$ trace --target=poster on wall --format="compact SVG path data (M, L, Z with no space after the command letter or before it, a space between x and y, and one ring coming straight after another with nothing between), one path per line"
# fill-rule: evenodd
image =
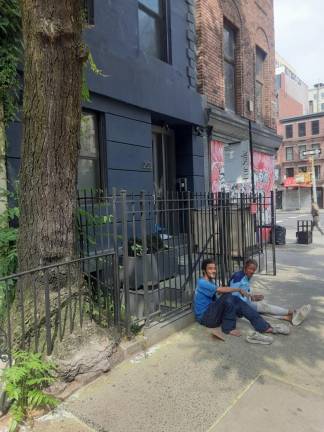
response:
M211 189L213 193L219 192L225 188L224 169L224 145L221 141L213 140L212 139L210 149L211 147Z
M262 152L254 151L253 154L254 176L255 182L255 192L263 194L266 196L270 196L270 192L274 189L275 174L274 161L274 156Z

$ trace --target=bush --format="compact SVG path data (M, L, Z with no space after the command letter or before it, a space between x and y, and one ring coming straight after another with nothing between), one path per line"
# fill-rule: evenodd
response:
M14 365L4 370L3 374L1 378L4 384L4 388L11 405L9 412L11 416L10 427L9 431L14 432L22 422L31 418L32 410L45 407L55 407L58 403L57 399L47 394L42 391L55 381L53 374L55 367L53 363L43 361L40 354L35 354L21 351L14 354Z

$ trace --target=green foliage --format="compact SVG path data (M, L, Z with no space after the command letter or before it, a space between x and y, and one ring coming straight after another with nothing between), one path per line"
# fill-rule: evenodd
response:
M47 407L55 407L58 403L57 399L50 395L46 394L43 390L56 381L53 375L55 368L53 363L43 361L40 354L36 354L25 352L18 352L14 354L14 365L4 370L1 379L4 384L7 395L12 404L9 412L11 415L10 432L16 431L19 424L30 417L33 409Z
M5 277L16 272L18 263L17 258L17 238L18 228L15 227L9 224L19 217L19 207L8 208L4 212L0 214L0 278ZM6 299L6 293L7 295L7 301L12 301L14 294L14 288L15 284L14 280L8 280L7 285L4 283L0 283L0 320L3 316ZM0 196L8 198L9 197L17 198L15 194L11 194L7 192L1 192Z
M105 76L102 70L98 68L95 62L91 53L89 51L87 60L83 68L82 85L81 96L81 100L85 102L89 102L91 101L90 94L86 79L86 73L87 69L90 69L95 75L105 77Z
M19 0L0 0L0 103L3 104L4 112L4 120L5 124L13 118L17 112L19 83L17 71L17 67L21 57L22 50L21 27L21 18Z

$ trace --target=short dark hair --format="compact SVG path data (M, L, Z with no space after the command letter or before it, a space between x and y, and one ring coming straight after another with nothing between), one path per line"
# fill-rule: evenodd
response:
M202 271L206 271L208 265L211 264L216 264L214 259L208 258L209 259L204 259L202 262L201 269Z
M246 260L244 265L244 269L245 268L250 265L254 265L257 269L258 268L258 264L256 260L251 258L247 260Z

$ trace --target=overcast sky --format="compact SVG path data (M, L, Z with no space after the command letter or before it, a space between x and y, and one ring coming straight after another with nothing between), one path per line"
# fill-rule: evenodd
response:
M297 73L308 85L312 85L317 82L324 82L324 0L274 0L275 16L276 44L276 51L283 57L296 69Z

